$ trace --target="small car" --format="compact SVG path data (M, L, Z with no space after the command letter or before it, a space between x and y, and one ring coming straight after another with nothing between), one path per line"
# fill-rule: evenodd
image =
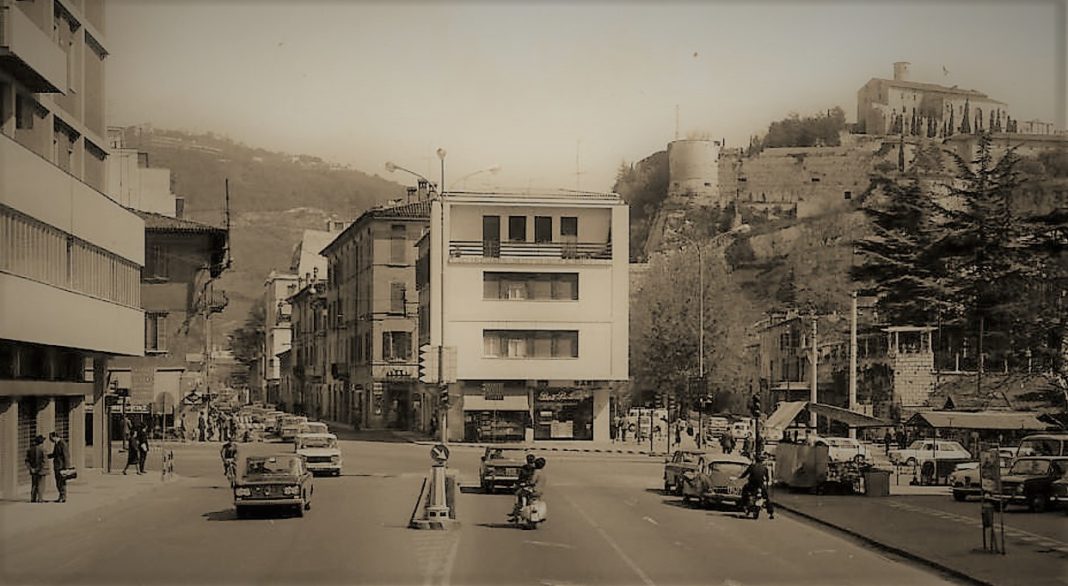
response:
M300 433L301 425L307 422L307 418L303 416L288 416L280 420L278 425L279 435L282 441L286 442L290 442L294 440L296 436Z
M493 493L499 488L514 490L519 479L521 469L526 463L527 450L520 448L501 448L487 447L482 457L479 472L480 485L484 493Z
M336 435L329 433L301 433L294 440L295 451L304 458L308 468L313 474L322 473L340 476L342 470L343 460Z
M740 478L751 462L748 457L732 454L715 454L709 456L707 464L694 474L684 476L684 485L682 491L683 500L687 502L695 498L702 506L721 505L736 507L741 506L742 490L746 481Z
M317 422L307 421L301 424L299 432L301 434L329 434L330 432L327 424L322 422Z
M927 440L916 440L906 449L891 449L888 456L893 464L903 464L909 466L914 466L923 462L933 460L959 460L964 461L973 459L969 451L956 441L936 440Z
M708 452L685 450L677 450L670 459L666 459L663 472L664 486L664 491L682 496L682 477L686 472L695 473L704 466Z
M284 454L248 455L239 460L233 490L235 510L239 518L246 516L250 508L256 507L279 506L292 507L300 517L311 508L311 499L313 491L312 476L301 456L294 453Z
M828 446L828 455L830 460L838 462L853 461L857 462L870 461L871 456L866 446L856 439L841 437L819 437L813 439L813 444L818 446L820 441Z
M1024 504L1033 512L1043 512L1050 502L1054 483L1063 477L1068 467L1068 457L1061 456L1053 457L1040 457L1030 456L1016 459L1007 475L1002 478L1000 500L1003 505L1014 504Z
M954 471L949 476L947 482L952 488L953 498L958 501L964 501L969 496L982 496L982 491L979 463L978 461L970 461L956 464ZM1006 450L999 450L1000 472L1002 477L1007 475L1011 467L1012 457Z

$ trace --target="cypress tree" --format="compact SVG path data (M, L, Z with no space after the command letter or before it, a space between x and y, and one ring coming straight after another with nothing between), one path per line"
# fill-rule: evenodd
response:
M972 134L972 128L970 122L970 115L969 111L970 107L969 99L966 97L966 102L964 106L960 131L963 134Z

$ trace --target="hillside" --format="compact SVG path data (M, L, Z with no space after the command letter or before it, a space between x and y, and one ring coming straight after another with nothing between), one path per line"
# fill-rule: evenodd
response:
M232 266L217 283L219 289L225 290L230 301L225 311L214 320L219 341L225 340L225 335L242 324L253 302L262 295L264 279L272 269L288 269L292 250L304 229L324 229L329 218L351 220L370 207L404 195L403 185L310 156L273 152L248 146L213 134L194 134L141 126L124 129L125 145L148 153L150 167L171 169L172 192L185 199L185 218L219 226L225 223L225 179L230 180Z

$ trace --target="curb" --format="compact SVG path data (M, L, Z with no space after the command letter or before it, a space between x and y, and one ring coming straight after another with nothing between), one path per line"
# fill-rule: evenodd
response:
M821 525L846 534L880 550L889 552L971 584L982 586L995 586L995 584L975 577L936 561L925 558L921 556L900 548L875 539L869 536L825 520L780 502L775 502L775 507Z
M565 452L588 453L624 454L635 455L645 455L653 457L659 457L667 454L657 452L650 452L646 450L618 449L592 448L572 448L548 447L535 445L531 446L523 445L521 447L534 451L542 451ZM449 442L449 446L456 447L480 448L489 447L511 447L507 444L495 444L460 442ZM437 441L420 439L402 436L397 436L413 444L430 446L437 445Z

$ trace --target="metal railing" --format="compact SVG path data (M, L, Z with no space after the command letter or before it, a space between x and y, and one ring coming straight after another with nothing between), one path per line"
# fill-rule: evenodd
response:
M484 241L451 241L449 247L450 258L472 257L495 258L527 258L585 260L612 260L612 242L595 243L585 242L536 242Z

